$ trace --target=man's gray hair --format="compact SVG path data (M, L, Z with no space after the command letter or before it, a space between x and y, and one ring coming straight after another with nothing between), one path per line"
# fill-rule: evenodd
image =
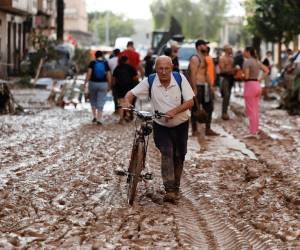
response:
M154 67L156 68L157 62L161 60L165 60L169 61L172 66L173 64L172 60L169 56L163 55L161 55L156 58Z

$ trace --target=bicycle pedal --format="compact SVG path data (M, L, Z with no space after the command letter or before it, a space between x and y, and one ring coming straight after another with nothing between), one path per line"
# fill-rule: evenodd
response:
M117 175L122 176L127 176L127 175L126 171L122 170L116 170L113 172Z
M151 173L148 173L144 174L143 178L146 180L152 180L153 178L153 174Z

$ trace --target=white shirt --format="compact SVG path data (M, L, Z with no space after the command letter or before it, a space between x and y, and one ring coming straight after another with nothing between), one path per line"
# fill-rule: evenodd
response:
M115 56L113 57L108 60L108 64L110 69L112 72L113 73L118 64L118 58L119 57Z
M179 86L172 74L171 77L171 81L168 87L165 88L160 82L158 76L155 77L151 90L151 99L153 110L165 113L181 105L181 93L182 93L183 101L185 102L190 100L194 98L194 93L189 83L183 74L181 74L182 80L181 86L182 92L181 91ZM173 127L181 124L189 119L190 110L186 110L186 111L179 113L174 118L167 121L163 118L159 119L155 119L155 122L163 126L169 127ZM131 91L134 96L138 97L146 95L149 95L149 87L148 78L145 78L134 88Z

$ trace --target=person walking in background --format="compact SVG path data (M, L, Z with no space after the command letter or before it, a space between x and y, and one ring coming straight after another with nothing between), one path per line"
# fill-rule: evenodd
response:
M220 72L220 76L222 77L220 89L223 100L222 103L222 119L225 120L229 120L228 112L229 102L230 104L231 91L234 84L234 73L235 73L233 60L232 53L232 49L229 45L225 45L224 48L224 52L225 52L224 56L221 56L219 62Z
M109 58L108 63L109 67L111 71L111 73L112 75L114 71L118 64L119 59L120 55L120 49L116 48L117 49L114 49L111 57ZM115 111L115 113L118 109L118 99L114 85L112 85L112 94L114 103Z
M138 81L137 73L136 69L130 65L128 63L128 57L126 56L121 56L119 60L119 64L118 65L115 69L113 75L113 85L116 91L116 93L118 100L118 105L122 106L126 105L124 103L124 97L128 91L132 89L134 86L134 82ZM123 124L125 120L125 114L124 110L120 107L119 112L120 119L118 123Z
M234 90L236 93L236 83L238 84L239 92L242 88L241 83L242 83L243 79L243 64L244 60L243 53L241 50L239 50L235 53L234 60L235 73L234 76Z
M219 135L211 129L212 114L214 109L213 104L213 90L211 80L208 74L208 67L206 59L207 51L207 45L209 42L202 40L197 40L195 44L196 49L198 54L192 56L190 60L189 66L190 72L190 78L191 84L199 104L203 106L203 109L207 112L208 116L208 120L206 121L205 128L205 134L208 136L214 136ZM192 128L192 135L198 135L197 122L196 118L192 114L191 118Z
M179 45L177 41L172 41L171 44L171 57L173 65L173 71L179 72L180 71L179 66L178 51L180 46Z
M265 85L263 91L263 96L264 100L269 100L270 98L268 94L269 94L270 87L272 86L271 74L271 70L273 66L272 52L271 51L267 51L266 56L263 61L262 64L269 68L269 73L266 77L264 83L265 81Z
M143 61L144 62L144 66L145 76L147 77L154 72L154 60L152 56L153 55L153 51L150 49L148 49L147 54L144 58Z
M173 57L172 50L170 47L165 47L163 51L165 56L167 56L171 58L173 66L173 71L178 72L179 72L179 62L177 57Z
M113 73L115 68L117 67L120 56L120 49L116 48L118 49L114 49L112 54L108 61L108 64L110 69L113 75Z
M94 122L101 126L101 121L103 108L105 103L106 97L107 92L111 83L111 75L108 64L106 60L104 60L102 51L96 51L95 56L96 59L89 64L84 85L85 90L88 82L88 87L90 102L92 110L93 118L92 122Z
M123 56L127 56L128 58L128 64L135 68L138 73L138 77L136 81L135 80L134 85L133 87L137 85L139 81L139 78L143 79L144 77L144 69L142 63L140 59L140 54L137 52L136 51L134 47L134 43L133 41L129 41L127 44L127 48L120 54ZM133 120L133 114L131 111L128 116L126 118L128 121ZM136 99L133 101L133 105L135 105Z
M134 44L134 42L133 41L129 41L127 44L127 48L120 54L123 56L127 56L128 58L128 63L136 69L139 73L139 77L142 78L144 77L144 70L140 59L140 55L139 53L135 51Z
M213 59L215 71L215 87L220 87L220 75L219 60L221 56L221 48L216 48L214 49L215 55L215 57Z
M257 58L255 49L252 47L246 47L244 51L244 57L246 60L244 63L243 68L245 85L244 88L244 95L246 110L246 114L249 119L249 128L250 134L244 137L247 138L258 138L259 124L259 103L261 91L260 81L264 80L267 75L268 75L269 71L268 67L262 64ZM260 78L258 77L261 69L264 73Z

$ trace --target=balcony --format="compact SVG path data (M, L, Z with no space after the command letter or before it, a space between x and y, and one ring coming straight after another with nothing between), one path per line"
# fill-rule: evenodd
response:
M38 0L38 14L40 15L44 15L49 16L53 14L54 13L53 4L54 6L54 1L52 0Z
M37 13L37 0L1 0L1 2L0 9L6 12L19 15L33 15Z

